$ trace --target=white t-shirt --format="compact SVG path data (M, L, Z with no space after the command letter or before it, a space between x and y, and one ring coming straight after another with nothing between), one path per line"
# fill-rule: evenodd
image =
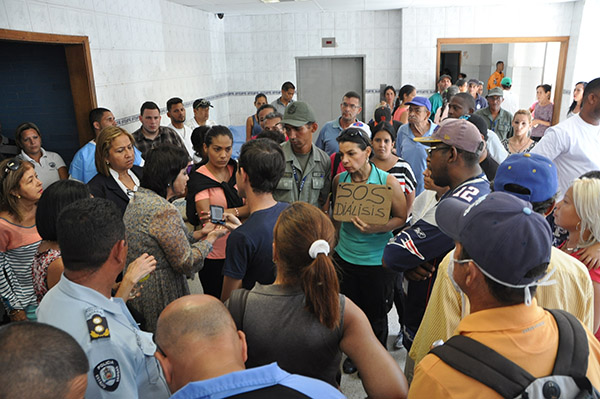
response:
M58 170L62 167L66 167L64 161L60 155L54 152L49 152L41 148L42 155L39 163L34 160L23 151L22 150L18 157L24 160L31 162L34 166L38 179L42 182L43 190L56 181L60 180Z
M594 170L600 170L600 125L596 126L586 123L578 114L556 125L548 128L540 141L531 151L549 158L556 164L558 176L559 200L563 197L573 180L585 173Z
M514 116L514 115L519 109L517 99L517 95L513 92L512 88L510 91L504 90L503 91L503 99L504 99L501 105L501 107L509 112Z
M192 146L191 136L194 129L184 124L183 128L179 129L173 126L172 122L168 127L176 131L180 136L189 154L190 158L192 158L194 154L193 145Z

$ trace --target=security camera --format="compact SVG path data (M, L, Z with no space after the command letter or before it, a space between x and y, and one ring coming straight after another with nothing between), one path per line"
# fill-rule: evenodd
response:
M219 19L223 19L224 17L224 13L217 13L216 15Z

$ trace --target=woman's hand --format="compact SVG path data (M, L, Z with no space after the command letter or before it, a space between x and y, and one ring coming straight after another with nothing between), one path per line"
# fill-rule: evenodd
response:
M203 239L205 239L208 234L215 229L216 225L212 223L208 222L208 223L204 224L202 228L202 229L194 231L193 236L196 241Z
M374 225L363 222L359 217L352 217L351 221L354 225L361 233L366 234L378 233L380 230L381 226L379 225Z
M18 310L15 310L9 314L9 317L12 322L24 321L28 321L25 310L21 309Z
M235 216L234 215L229 213L225 213L224 215L225 223L225 227L230 231L234 230L242 224L240 220Z
M219 238L229 233L229 230L223 226L219 225L217 225L207 236L205 240L211 243L212 244Z
M129 264L127 271L123 277L123 280L127 280L135 285L143 278L148 275L155 270L157 262L154 256L144 253L139 257Z
M600 265L600 242L593 245L584 249L581 253L579 260L585 264L589 270L597 269Z

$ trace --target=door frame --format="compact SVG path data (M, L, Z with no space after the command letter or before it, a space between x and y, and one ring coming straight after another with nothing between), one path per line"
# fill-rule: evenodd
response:
M500 37L478 38L437 38L437 45L436 71L439 71L441 59L441 49L442 45L455 44L488 44L511 43L536 43L559 42L560 44L556 81L556 86L554 89L554 111L551 125L558 124L561 111L561 105L565 79L568 48L570 36L545 36L543 37Z
M89 45L89 40L87 36L64 35L0 29L0 40L4 41L28 43L36 43L56 45L62 45L65 51L65 55L69 77L80 146L94 138L89 125L89 113L92 109L97 107L97 102L91 58L91 51Z

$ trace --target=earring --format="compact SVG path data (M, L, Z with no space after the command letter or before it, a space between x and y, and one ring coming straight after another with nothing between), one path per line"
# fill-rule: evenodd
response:
M580 231L581 223L581 221L579 221L576 226L576 231Z
M110 165L109 161L105 161L107 165Z
M21 197L18 193L17 195L17 198L20 199L21 199Z

